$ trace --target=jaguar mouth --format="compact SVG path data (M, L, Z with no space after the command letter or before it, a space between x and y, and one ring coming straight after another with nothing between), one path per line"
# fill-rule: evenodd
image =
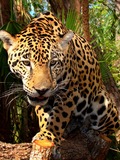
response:
M46 104L49 98L48 97L40 96L36 97L32 97L28 95L28 101L29 101L31 105L36 105L34 106L38 105L42 105Z

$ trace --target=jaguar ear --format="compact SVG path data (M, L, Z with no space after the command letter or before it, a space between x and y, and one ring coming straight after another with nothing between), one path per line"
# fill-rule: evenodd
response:
M9 33L3 30L0 30L0 38L3 42L3 47L8 51L11 46L12 46L15 41L15 38Z
M66 49L66 47L67 47L69 42L70 42L74 35L73 31L69 30L71 31L68 31L68 33L66 33L60 41L59 44L62 48L62 49Z

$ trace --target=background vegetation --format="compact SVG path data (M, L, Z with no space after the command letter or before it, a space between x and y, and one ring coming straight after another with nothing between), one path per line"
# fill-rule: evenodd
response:
M120 31L120 5L119 1L109 0L90 0L88 3L88 0L82 0L84 1L76 0L75 1L69 0L70 1L64 0L65 1L56 0L52 1L52 0L47 1L47 0L10 0L1 0L0 5L0 24L1 28L13 34L18 33L25 25L29 23L32 18L36 16L41 12L48 10L52 10L62 21L68 28L73 30L79 34L85 37L91 44L95 50L98 56L104 81L108 84L109 76L113 76L116 82L118 89L120 88ZM2 44L0 41L0 92L1 96L0 101L0 140L7 142L16 143L25 142L29 142L38 130L38 126L37 119L34 112L34 108L32 107L25 101L23 91L19 92L21 89L21 82L12 75L7 64L7 56L6 51L2 48ZM120 147L114 140L113 147L118 151L110 151L108 158L110 160L115 160L120 159Z

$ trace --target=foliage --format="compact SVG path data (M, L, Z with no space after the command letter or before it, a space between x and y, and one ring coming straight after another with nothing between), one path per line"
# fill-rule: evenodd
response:
M107 63L116 81L120 81L120 70L117 68L113 66L115 61L119 58L120 54L120 50L117 49L116 44L115 38L116 34L116 29L119 30L120 30L120 22L116 14L115 13L115 6L113 1L110 1L108 4L107 1L102 1L102 0L100 1L94 1L90 6L90 20L91 34L94 35L94 39L99 46L95 46L98 47L99 47L103 54L100 62L101 66L104 66L104 62ZM108 78L104 75L106 75L106 71L105 73L102 69L103 77ZM112 2L112 6L111 4Z
M67 16L65 24L68 29L72 30L76 33L80 34L82 32L81 27L82 29L81 24L81 20L80 15L77 15L79 14L75 11L71 10L69 10Z
M17 132L18 132L16 120L14 119L18 119L20 114L19 113L20 111L21 113L21 109L18 108L17 102L18 104L19 100L20 99L14 98L14 96L17 97L21 96L18 93L18 96L12 95L10 99L10 95L12 94L12 90L11 93L9 92L7 92L6 96L5 94L6 102L8 98L9 100L8 104L6 104L6 109L9 110L10 116L10 120L9 118L11 128L11 132L14 134L9 135L11 140L13 141L11 142L18 142L15 139ZM13 82L19 83L19 80L15 78L16 77L12 74L11 73L8 66L7 61L7 54L5 50L3 49L2 44L1 42L0 45L0 74L1 72L0 77L0 81L4 83L3 84L5 88L5 90L7 90L11 88L12 85L13 87ZM14 34L18 33L21 29L21 27L18 23L13 20L10 20L9 22L2 27L0 29L6 30L7 31L14 35ZM10 103L14 105L13 106L9 108ZM16 110L16 109L20 109L19 110L19 112L17 111ZM4 97L3 95L2 97ZM20 122L19 120L18 122Z
M8 73L9 73L9 68L7 62L7 54L5 50L4 50L2 46L2 42L0 42L0 74L1 72L0 76L0 80L2 81L7 78L7 79L9 79L10 82L11 77L10 80L8 75L8 77L7 77ZM21 27L16 21L15 23L15 19L13 9L12 0L11 3L11 17L9 22L0 28L0 30L5 30L9 32L14 35L14 34L18 33L21 29ZM12 78L11 83L13 80Z
M120 82L120 65L119 68L114 65L114 64L119 57L120 55L120 51L116 46L116 38L115 40L117 30L120 30L120 22L116 14L115 13L115 5L113 1L106 1L102 0L98 1L94 0L90 6L90 30L94 40L92 42L93 45L95 40L96 44L94 47L99 48L101 52L102 50L102 55L99 54L101 53L97 53L100 59L100 64L102 75L104 81L107 81L108 73L108 68L109 67L110 70L112 74L116 81L116 82ZM108 154L107 159L108 160L116 160L120 159L120 144L117 144L116 139L115 141L115 136L112 136L112 141L111 148ZM109 64L107 68L107 65L105 64Z

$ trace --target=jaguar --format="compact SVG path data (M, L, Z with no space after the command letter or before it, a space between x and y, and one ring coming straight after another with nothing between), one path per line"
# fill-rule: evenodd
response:
M3 47L7 50L8 56L8 62L11 72L12 72L21 78L23 85L23 90L26 92L28 101L32 106L35 106L35 110L38 117L39 122L40 130L33 139L34 142L37 138L41 145L46 146L47 144L59 146L65 129L72 118L74 116L79 118L81 122L85 122L87 118L89 118L90 124L90 128L104 134L110 134L117 131L120 125L118 115L118 111L114 101L110 96L105 87L102 80L99 63L96 55L86 40L65 27L60 20L58 20L50 11L45 13L40 13L39 17L33 19L19 34L13 35L3 30L0 31L0 38L3 42Z

